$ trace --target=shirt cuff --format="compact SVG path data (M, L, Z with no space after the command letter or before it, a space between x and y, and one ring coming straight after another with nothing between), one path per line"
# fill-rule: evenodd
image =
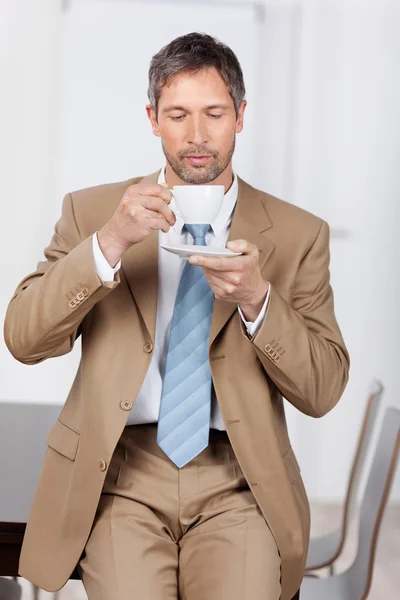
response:
M267 310L269 302L270 294L270 286L269 284L268 292L263 306L256 320L253 322L246 321L240 306L238 306L239 313L246 327L247 331L250 336L254 336L258 330L266 315Z
M114 281L114 276L116 272L120 269L121 265L121 259L114 268L110 266L110 265L104 256L100 248L96 232L92 237L92 242L94 259L96 272L98 276L102 281L106 282L110 282Z

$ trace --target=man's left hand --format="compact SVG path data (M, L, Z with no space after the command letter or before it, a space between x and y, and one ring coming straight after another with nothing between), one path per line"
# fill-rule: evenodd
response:
M202 255L192 255L189 259L190 263L203 267L205 275L216 298L239 305L246 320L254 322L261 310L267 295L270 284L262 278L259 266L259 251L256 246L244 240L229 241L226 247L235 252L242 252L242 255L234 257L209 257Z

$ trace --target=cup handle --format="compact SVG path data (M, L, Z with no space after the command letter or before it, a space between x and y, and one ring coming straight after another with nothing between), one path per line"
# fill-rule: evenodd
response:
M176 200L175 203L175 209L171 212L174 212L174 214L182 219L184 219L183 215L181 214L176 205ZM173 198L175 199L172 188L168 190L171 192Z

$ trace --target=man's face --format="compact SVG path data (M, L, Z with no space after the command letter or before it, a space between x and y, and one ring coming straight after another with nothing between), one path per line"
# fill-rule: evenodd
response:
M243 118L246 102L242 102L237 119L233 101L223 80L215 68L202 70L195 74L183 73L174 77L169 84L162 89L158 110L158 121L151 107L147 105L147 111L152 124L154 134L161 137L163 150L169 164L179 178L189 184L206 184L215 180L229 166L235 147L235 135L243 129Z

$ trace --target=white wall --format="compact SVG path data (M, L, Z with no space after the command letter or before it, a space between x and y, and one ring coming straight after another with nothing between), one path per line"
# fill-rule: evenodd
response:
M42 251L50 239L53 226L59 215L60 199L56 197L56 171L58 159L56 153L58 130L58 104L59 48L61 17L61 0L2 0L0 18L1 71L0 122L1 181L3 217L0 242L0 259L3 276L0 291L0 314L2 323L6 308L16 286L23 277L35 269L38 261L42 259ZM0 398L12 400L33 400L54 401L54 391L60 381L60 393L66 392L74 370L73 360L50 361L33 368L21 365L12 358L2 341L0 347Z
M399 320L398 308L400 273L398 268L399 248L396 242L400 188L399 150L400 146L400 83L399 74L400 40L398 33L400 6L398 2L379 0L364 2L352 0L320 1L308 0L283 6L278 2L268 2L266 14L266 46L265 85L274 95L266 111L271 116L265 132L266 146L264 188L325 218L332 227L331 268L337 316L352 358L350 382L342 400L332 412L321 420L314 421L289 408L288 417L293 443L299 457L307 487L312 497L335 500L344 493L347 474L371 378L380 376L386 387L384 403L400 406L400 383L397 377ZM393 494L394 498L400 499L400 479L398 475ZM276 140L280 141L278 159L276 155ZM286 145L281 142L279 133L283 134ZM274 136L270 136L272 120Z
M35 267L51 237L54 224L59 215L63 194L72 190L109 181L115 181L151 172L159 168L164 160L158 138L153 137L145 113L148 62L160 47L179 35L197 28L221 37L240 55L250 97L257 98L256 12L251 3L234 6L227 14L225 5L215 3L205 12L200 4L182 4L177 14L175 2L149 3L107 0L42 1L40 6L21 0L16 4L7 0L8 36L6 51L12 58L6 72L10 82L9 107L5 112L5 134L3 145L6 155L9 143L27 149L26 156L17 153L11 162L19 170L34 174L28 197L24 201L28 215L21 214L17 176L5 175L11 205L25 240L15 249L11 260L7 251L15 237L15 228L8 228L2 242L5 272L10 273L2 290L2 316L17 283ZM0 398L17 401L64 403L79 360L80 340L70 355L29 367L17 363L10 355L2 342L0 348ZM256 171L250 157L256 141L255 110L253 102L246 114L246 129L239 137L235 156L245 177L253 180ZM15 110L15 98L19 98L27 123L20 124L20 110ZM39 45L36 38L44 27L46 31ZM14 122L6 122L6 115L13 112ZM29 77L33 82L29 85L24 82ZM8 154L3 164L10 161Z
M388 389L384 402L400 405L396 369L400 354L396 338L399 329L396 227L399 210L396 200L400 190L398 109L400 90L397 66L400 48L396 27L400 16L397 1L315 0L265 1L265 22L259 40L262 97L253 99L264 111L257 110L256 123L260 133L252 183L326 218L332 227L332 272L337 316L352 357L351 381L338 407L323 419L315 421L288 408L289 428L311 498L323 500L340 499L344 492L347 474L371 377L380 376ZM7 226L2 228L0 252L3 275L0 293L0 312L2 316L18 281L35 267L57 220L64 191L60 177L68 147L62 134L65 123L58 121L63 106L62 33L61 0L3 0L0 36L2 68L1 120L2 186ZM3 344L0 348L0 398L61 403L67 393L79 358L79 346L72 355L29 368L13 361ZM148 36L146 27L137 27L135 35ZM154 140L144 141L145 128L140 141L154 147ZM399 482L392 497L400 499ZM127 172L126 177L142 173Z

